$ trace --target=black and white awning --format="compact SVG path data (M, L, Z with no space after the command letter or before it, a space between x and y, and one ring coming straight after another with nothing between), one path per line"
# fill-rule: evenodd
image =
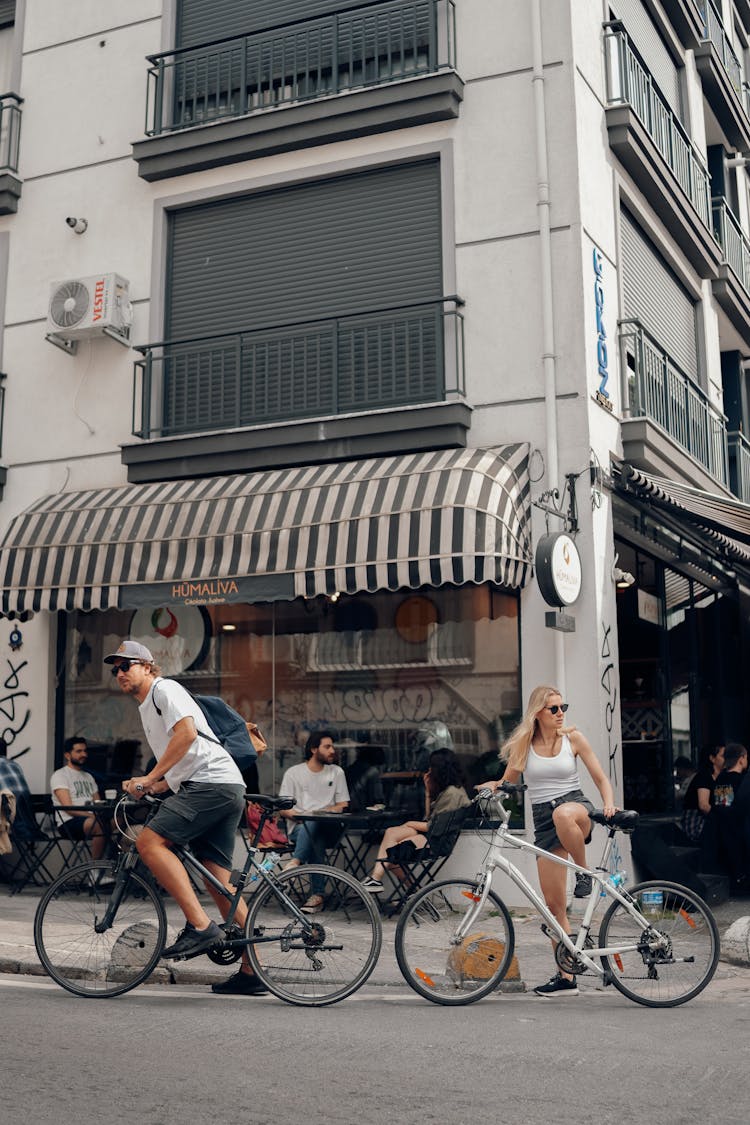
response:
M528 444L514 444L491 449L446 450L185 481L135 485L46 496L11 522L0 548L3 611L133 608L174 603L202 605L287 599L301 596L489 581L512 587L524 586L531 568Z
M624 463L620 468L619 491L646 499L652 504L686 520L730 560L746 567L750 562L750 506L733 497L711 493L680 482L654 476Z

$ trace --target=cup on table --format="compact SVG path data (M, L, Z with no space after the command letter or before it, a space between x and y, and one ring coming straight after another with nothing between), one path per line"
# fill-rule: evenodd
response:
M116 789L106 789L104 795L107 800L114 800L117 798L118 794Z

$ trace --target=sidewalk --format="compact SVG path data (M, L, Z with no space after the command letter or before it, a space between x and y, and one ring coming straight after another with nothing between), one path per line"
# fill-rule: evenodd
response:
M0 973L45 974L37 957L33 940L33 920L41 892L29 889L16 896L8 896L6 887L0 885ZM541 933L538 917L533 912L513 909L512 913L516 934L516 955L519 963L520 981L508 981L506 987L513 990L530 989L549 978L555 969L549 940ZM154 980L166 984L208 984L225 979L234 969L215 965L204 956L190 961L166 965L157 970ZM384 919L382 952L368 985L390 986L405 985L394 956L394 941L396 919ZM722 939L733 922L740 918L750 918L750 899L731 899L715 908L714 912ZM722 956L717 972L717 979L746 978L750 985L750 954L743 965L742 958L729 961ZM169 911L169 919L176 929L181 925L179 912L173 906ZM571 923L575 928L575 919L582 911L582 904L574 900L571 909ZM599 924L595 917L594 932ZM583 987L593 987L593 981Z

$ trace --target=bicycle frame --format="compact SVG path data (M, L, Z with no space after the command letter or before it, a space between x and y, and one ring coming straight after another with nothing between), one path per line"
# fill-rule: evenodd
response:
M585 943L590 934L591 925L601 891L621 904L641 928L642 933L651 927L625 891L620 891L610 883L607 868L614 842L615 831L610 829L599 866L595 869L589 869L510 835L508 829L509 814L503 805L499 806L503 823L494 830L490 848L482 865L481 892L477 897L475 907L467 912L456 931L453 941L458 946L470 931L489 894L495 869L504 872L531 903L543 919L547 926L570 953L589 969L604 977L605 969L594 959L638 950L638 944L585 948ZM592 879L592 890L575 939L565 932L540 895L520 870L502 853L503 845L525 851L555 862L571 870L589 875Z
M233 895L186 847L178 847L174 852L186 866L202 876L230 903L230 910L224 922L227 933L224 945L234 948L248 945L245 937L234 939L229 938L228 931L234 919L244 889L248 882L250 873L253 869L271 888L276 898L306 927L310 927L310 920L284 892L273 875L264 869L255 858L255 849L249 853L244 866L235 882L236 889ZM277 934L271 937L253 936L253 945L273 942L278 943L279 938Z

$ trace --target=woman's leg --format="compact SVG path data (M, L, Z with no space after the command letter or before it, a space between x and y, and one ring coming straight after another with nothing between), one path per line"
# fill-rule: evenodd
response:
M549 859L537 858L539 880L542 895L550 911L566 933L571 932L567 914L567 868ZM553 854L567 858L566 849L562 848L551 849ZM551 943L554 951L557 944L557 938L553 937ZM568 979L573 979L571 975L562 973Z
M585 841L591 831L591 823L585 806L575 802L567 802L556 807L553 811L552 817L558 839L563 848L570 856L574 863L586 867L586 860ZM565 868L559 867L560 871L565 875Z
M387 858L387 852L389 848L408 839L417 840L417 832L407 824L389 827L384 833L377 855L377 860L371 873L372 878L382 881L385 869L383 861Z

